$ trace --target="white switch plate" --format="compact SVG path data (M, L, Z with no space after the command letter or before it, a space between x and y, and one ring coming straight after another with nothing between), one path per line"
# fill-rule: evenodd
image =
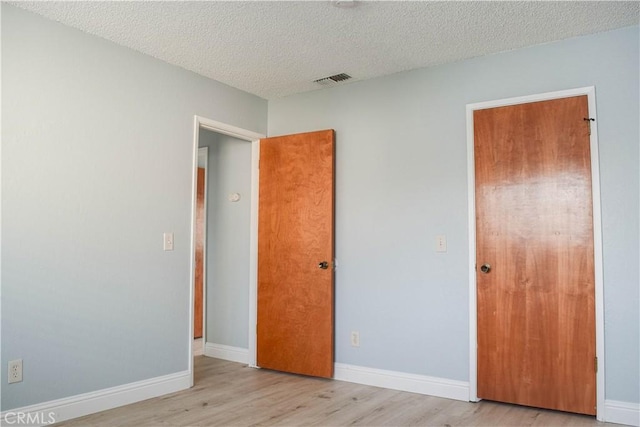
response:
M447 247L446 236L444 235L439 235L437 236L436 237L436 252L447 252Z
M359 332L357 331L352 331L350 336L351 346L355 347L359 347L360 345L360 341Z
M171 232L165 232L163 236L163 240L164 242L163 247L165 251L170 251L174 250L174 234Z

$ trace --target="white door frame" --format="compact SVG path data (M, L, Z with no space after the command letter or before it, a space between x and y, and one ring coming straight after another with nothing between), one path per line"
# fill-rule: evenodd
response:
M192 183L191 248L189 291L189 315L188 368L191 379L191 386L193 386L193 353L192 344L193 340L194 306L194 276L193 272L195 267L195 225L198 157L199 134L200 128L252 142L251 177L250 251L249 261L250 265L249 284L249 321L248 340L249 366L256 367L256 332L257 310L257 241L258 233L257 229L258 221L259 147L260 139L265 137L265 135L212 120L195 114L194 121Z
M468 176L469 236L469 307L470 335L469 348L470 352L469 385L469 401L479 401L477 394L477 321L476 272L475 268L476 252L475 188L474 145L474 131L473 112L477 110L577 96L587 95L590 118L596 119L591 124L590 146L591 158L594 248L595 301L596 355L598 359L598 370L596 376L596 405L597 419L603 422L605 414L605 365L604 338L604 313L603 296L604 292L603 271L602 236L602 227L599 166L597 121L595 93L595 87L591 86L573 89L491 101L467 104L466 108L467 120L467 151L468 157L467 172Z

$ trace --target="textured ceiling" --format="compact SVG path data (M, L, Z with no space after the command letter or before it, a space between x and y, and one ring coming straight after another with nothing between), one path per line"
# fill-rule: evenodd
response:
M504 2L490 1L464 2L444 1L357 2L353 8L337 8L329 1L200 2L154 1L126 2L81 1L77 2L16 2L12 4L227 84L268 99L323 88L312 80L344 72L362 80L407 70L459 60L631 25L639 24L639 2L586 2L578 1L556 2Z

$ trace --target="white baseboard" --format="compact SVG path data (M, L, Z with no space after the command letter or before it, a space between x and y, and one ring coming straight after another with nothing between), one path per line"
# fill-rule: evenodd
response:
M204 355L210 357L241 363L248 364L249 360L249 351L245 348L241 348L219 344L212 343L206 342L204 349Z
M42 426L75 418L118 407L190 388L191 384L191 376L188 371L181 372L106 389L6 411L0 413L0 423L4 425L18 425L18 417L23 417L19 425ZM421 375L336 363L334 375L335 380L380 387L469 402L469 383L465 382ZM599 419L607 422L640 427L640 404L609 400L605 400L604 414ZM248 349L210 343L206 343L204 352L206 356L242 363L248 363ZM32 421L25 424L24 420Z
M407 373L369 368L351 365L336 363L335 366L334 379L344 381L367 385L440 397L464 401L469 401L469 382L452 380Z
M63 421L110 409L171 393L190 388L191 384L191 374L186 371L115 387L24 407L5 411L0 414L1 425L30 425L41 426ZM31 421L25 424L24 420ZM21 417L23 422L19 422Z
M628 425L637 427L640 426L640 404L636 403L623 402L610 400L605 400L605 412L602 418L602 420L607 422Z

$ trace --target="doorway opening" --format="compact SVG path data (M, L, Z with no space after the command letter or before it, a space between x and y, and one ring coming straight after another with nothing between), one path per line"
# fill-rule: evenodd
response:
M207 147L206 181L207 193L205 213L209 221L204 220L203 281L202 351L204 355L214 356L218 355L231 360L236 359L255 367L256 330L257 248L257 218L259 141L263 135L195 115L193 149L191 274L190 285L188 367L193 385L194 338L196 331L196 300L197 228L197 215L198 161L202 156L200 148ZM213 280L218 278L231 284L239 273L247 285L243 291L234 295L227 295L234 290L228 285L221 295L226 298L235 298L235 307L227 307L244 313L243 331L230 331L235 327L233 319L220 318L224 311L211 312L217 306L211 298L217 295L210 287ZM225 260L226 269L207 269L207 262ZM229 160L232 164L243 164L242 170L230 180ZM237 342L237 336L246 334L246 340L240 339L238 346L223 344L234 340L228 334L234 335ZM234 250L243 253L242 259L226 259L233 256ZM208 342L215 335L222 343ZM221 328L212 328L216 320ZM215 244L220 244L221 250L215 250ZM225 243L228 249L233 246L232 250L224 250ZM221 232L213 237L211 232Z

